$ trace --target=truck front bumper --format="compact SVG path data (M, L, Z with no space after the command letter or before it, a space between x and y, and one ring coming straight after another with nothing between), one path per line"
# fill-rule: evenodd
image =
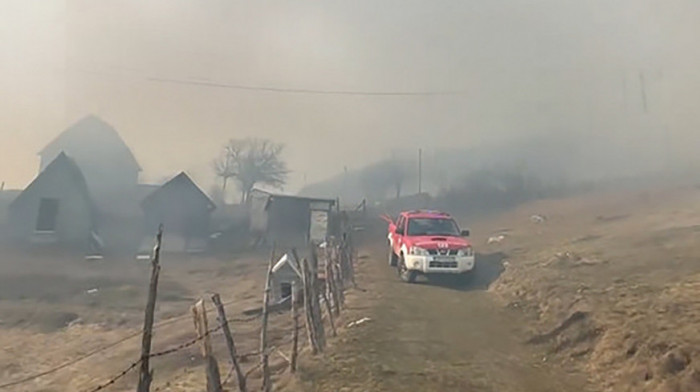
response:
M454 274L467 273L473 270L475 266L475 258L473 255L460 257L454 256L431 256L406 255L404 259L407 269L420 272L424 274Z

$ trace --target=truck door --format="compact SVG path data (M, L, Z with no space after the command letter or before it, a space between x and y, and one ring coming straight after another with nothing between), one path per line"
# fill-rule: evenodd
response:
M405 225L406 221L402 215L397 222L396 229L393 234L392 244L393 250L396 255L400 255L402 243L403 243L403 237L405 233Z

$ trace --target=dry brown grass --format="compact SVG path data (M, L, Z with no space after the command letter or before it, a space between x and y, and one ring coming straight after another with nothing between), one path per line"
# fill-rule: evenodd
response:
M149 268L148 262L125 259L106 259L100 262L88 261L69 255L25 254L5 251L0 266L0 348L0 384L50 369L131 335L135 336L109 349L57 372L7 390L10 391L83 391L104 382L139 358L140 334ZM226 303L229 317L241 317L241 311L260 306L267 255L245 255L226 259L165 255L163 259L156 319L168 325L155 329L154 351L170 348L195 337L188 309L196 298L217 290ZM152 361L155 372L154 387L162 386L171 391L200 391L204 378L198 348L195 346ZM259 321L231 324L241 354L258 350ZM289 326L288 314L271 317L271 344L277 344L287 337ZM214 346L225 376L229 368L223 337L216 333ZM134 371L108 390L112 391L133 390L135 383ZM280 356L273 363L273 368L285 365ZM250 358L243 365L251 368L258 358ZM210 313L210 323L214 323L215 313ZM94 288L99 290L95 293L86 291ZM185 315L174 322L167 321ZM255 374L250 382L255 385Z
M491 306L492 296L481 291L457 292L430 286L409 286L398 283L384 262L381 248L371 250L371 257L362 261L359 270L360 282L369 292L349 292L349 308L338 324L368 315L375 320L365 327L342 331L326 353L315 360L303 355L301 381L289 376L282 356L273 356L277 390L414 390L439 385L448 390L466 385L473 390L511 390L583 390L581 381L568 382L567 371L585 370L602 391L692 392L700 390L700 254L700 191L693 188L601 194L531 203L497 217L465 225L473 230L476 249L485 255L507 253L504 271L489 289L510 311ZM1 254L0 276L0 380L12 380L50 368L140 329L149 265L131 260L107 260L97 263L61 256ZM208 258L179 258L165 255L157 316L161 320L185 314L194 299L216 289L226 301L235 301L226 308L232 317L260 303L266 255L250 255L227 260ZM102 382L132 362L138 354L139 342L138 337L57 373L9 390L16 391L80 391ZM200 391L205 380L196 346L154 361L155 385L170 391ZM155 350L166 349L195 335L189 317L156 331ZM257 350L259 324L234 324L234 336L244 352ZM282 341L289 326L288 315L272 317L273 345ZM133 390L135 374L130 374L110 391ZM227 362L222 340L214 346L223 370ZM500 232L506 237L501 243L487 244L487 239ZM534 213L547 216L541 224L529 220ZM415 330L433 338L416 340ZM521 342L533 337L529 348L521 348ZM97 294L88 294L86 290L97 287ZM255 358L243 364L250 369Z
M690 392L700 390L700 362L696 359L700 349L700 264L700 191L694 188L592 195L575 199L532 203L483 224L488 230L476 241L486 243L487 234L507 229L505 241L481 247L510 254L504 273L492 288L509 306L520 309L533 318L533 335L554 331L544 343L556 360L587 370L606 391ZM585 315L577 321L557 330L566 319L578 312ZM544 214L549 219L537 225L527 218L532 214Z

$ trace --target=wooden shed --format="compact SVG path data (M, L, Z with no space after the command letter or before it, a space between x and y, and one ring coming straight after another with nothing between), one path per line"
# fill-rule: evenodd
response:
M148 195L141 204L143 210L147 228L146 239L148 247L152 247L152 237L160 224L164 224L164 249L176 251L201 251L206 245L210 232L210 223L211 215L216 207L214 203L191 179L186 173L182 172Z
M62 151L31 183L27 188L20 193L8 207L7 221L11 237L15 240L32 243L52 243L73 244L83 247L87 247L91 234L95 231L94 206L84 177L80 169L74 161Z
M271 193L263 190L254 189L250 194L249 200L250 216L250 226L251 232L267 243L276 243L281 246L296 246L310 242L308 241L323 242L328 234L327 229L328 218L332 209L337 201L331 199L313 198Z

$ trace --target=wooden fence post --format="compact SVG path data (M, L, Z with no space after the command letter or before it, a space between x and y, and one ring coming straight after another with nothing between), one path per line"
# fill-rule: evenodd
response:
M338 298L338 302L341 307L344 307L345 303L345 292L346 282L344 281L341 268L340 251L338 245L334 249L334 254L332 266L332 272L334 275L334 279L336 286L336 293Z
M162 243L163 225L160 225L157 234L151 262L152 269L145 315L142 342L139 373L139 379L137 388L137 392L149 392L153 374L150 369L149 364L155 308L160 267L160 254Z
M211 298L217 309L218 313L218 320L223 330L233 367L236 373L239 389L240 392L247 392L246 379L239 363L235 345L223 304L218 293L211 296Z
M318 256L315 245L314 244L310 244L309 251L309 260L308 260L310 265L311 271L310 271L314 282L314 284L317 279L318 273Z
M319 351L318 343L316 337L315 324L313 318L313 314L311 300L314 294L311 286L310 279L309 264L307 260L303 259L301 262L302 282L304 306L305 322L309 344L314 355L318 353Z
M198 338L202 340L201 348L202 350L202 354L206 362L207 386L207 392L222 392L221 382L218 364L212 352L210 333L208 326L208 322L204 302L201 298L192 308L195 328Z
M328 297L326 294L326 291L321 291L323 299L326 305L328 317L329 319L329 323L331 327L332 336L334 337L337 336L336 327L335 329L335 324L332 307Z
M328 297L332 299L334 316L338 317L340 315L340 311L342 287L342 281L337 279L336 279L334 266L336 262L334 257L338 254L335 250L335 246L326 249L326 280Z
M347 232L344 232L342 237L341 258L341 263L344 264L344 269L345 279L349 279L352 284L354 288L357 288L357 284L355 280L354 271L354 250L351 236L347 236Z
M298 269L300 272L302 268L301 262L301 259L300 259L297 251L296 248L292 248L291 252L295 263L295 265Z
M270 260L267 273L264 293L263 298L262 325L260 343L261 363L263 380L262 389L263 392L267 392L271 391L271 384L269 366L269 354L267 346L267 328L269 313L269 299L271 288L272 271L275 255L274 244Z
M318 256L315 247L311 246L311 261L312 265L311 269L310 283L312 294L310 299L311 303L311 309L313 313L313 317L316 333L316 337L320 352L324 350L326 345L325 330L322 318L322 314L319 296L320 290L320 286L318 278Z
M297 305L298 300L297 285L294 280L292 283L292 299L291 309L293 325L292 350L291 354L290 367L292 373L296 373L298 350L298 343L299 327Z

